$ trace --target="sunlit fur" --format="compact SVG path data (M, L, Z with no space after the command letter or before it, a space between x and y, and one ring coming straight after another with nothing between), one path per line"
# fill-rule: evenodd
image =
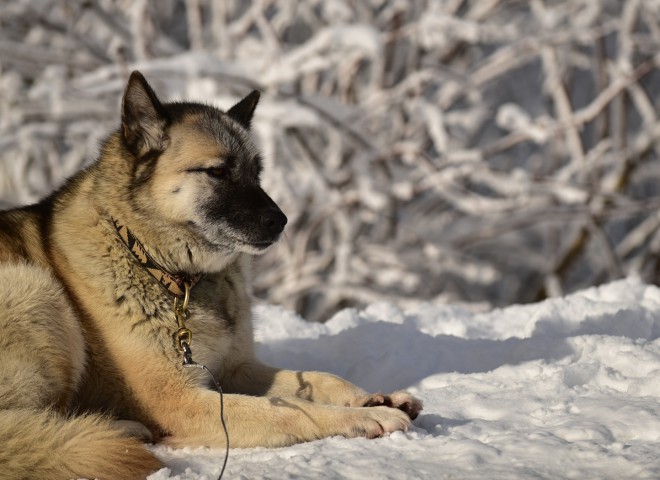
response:
M210 390L203 370L185 369L173 337L177 329L171 296L136 259L116 233L113 218L129 227L156 261L172 273L205 275L191 292L189 327L193 333L192 349L195 361L207 365L225 390L225 415L232 447L282 446L334 435L374 437L405 428L421 409L421 403L403 391L390 395L370 395L338 377L318 372L292 372L263 365L254 356L247 253L259 253L277 240L287 219L259 185L261 162L247 130L259 96L253 92L226 113L209 106L191 103L161 104L140 73L132 73L124 96L121 128L107 138L98 161L69 180L59 191L35 205L0 213L0 455L1 477L16 479L63 479L68 478L139 479L162 466L140 442L146 437L180 446L224 447L218 394Z

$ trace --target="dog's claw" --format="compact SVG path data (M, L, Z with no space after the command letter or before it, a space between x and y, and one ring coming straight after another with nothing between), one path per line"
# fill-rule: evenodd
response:
M389 406L390 405L386 405L386 398L382 393L378 393L368 397L362 406L366 407L381 406L385 405L385 406Z
M382 406L399 409L408 415L410 419L414 420L423 409L423 405L421 401L405 391L398 391L387 395L379 392L375 394L365 396L358 400L358 406L367 407L373 407Z

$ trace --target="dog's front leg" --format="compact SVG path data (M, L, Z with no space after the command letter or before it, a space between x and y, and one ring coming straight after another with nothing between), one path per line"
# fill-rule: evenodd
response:
M234 392L252 395L294 397L321 404L340 406L359 407L384 406L396 408L408 414L411 419L416 418L423 407L421 401L405 391L399 391L388 394L379 393L371 394L343 379L328 373L309 371L293 371L274 368L254 360L243 364L226 380L227 384Z
M319 405L294 397L261 397L233 394L225 394L223 398L225 420L232 447L279 447L336 435L351 437L362 436L372 438L396 431L406 430L411 420L401 411L383 407L371 408L356 408ZM220 398L218 393L201 389L194 389L178 399L178 407L165 412L162 408L157 412L159 423L171 434L164 442L174 446L200 446L221 447L225 445L225 438L222 428L220 414Z

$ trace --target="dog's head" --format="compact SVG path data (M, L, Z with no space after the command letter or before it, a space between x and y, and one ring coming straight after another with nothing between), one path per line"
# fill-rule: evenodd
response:
M253 91L226 112L208 105L185 102L161 103L140 72L132 72L124 94L122 104L122 123L120 133L124 151L128 152L131 173L129 197L132 208L150 212L154 220L187 230L205 241L208 246L224 253L233 252L260 253L278 239L287 221L286 216L260 186L261 158L251 139L248 131L260 92Z

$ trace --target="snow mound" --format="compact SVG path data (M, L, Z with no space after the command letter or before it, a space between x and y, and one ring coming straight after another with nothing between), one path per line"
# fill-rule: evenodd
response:
M373 304L363 310L342 310L325 324L313 324L280 307L261 305L254 310L259 357L270 364L296 370L321 370L335 373L373 392L407 388L424 401L425 409L410 431L375 440L331 438L281 449L232 449L225 478L412 479L426 478L495 479L582 478L617 479L660 479L660 289L630 279L531 305L517 306L477 314L461 307L424 304L404 311L388 303ZM152 449L168 465L148 479L216 479L224 456L222 451L205 449L174 449L158 446Z

